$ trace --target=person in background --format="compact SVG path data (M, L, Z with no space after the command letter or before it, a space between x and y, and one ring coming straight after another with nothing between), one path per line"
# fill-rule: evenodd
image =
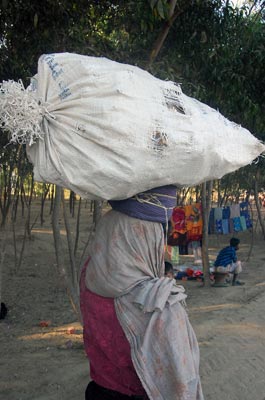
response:
M240 285L244 285L244 282L240 282L238 279L238 275L242 272L242 263L238 260L236 252L239 248L240 239L234 237L230 239L230 244L221 250L217 256L216 260L214 264L214 271L221 274L225 274L225 273L233 275L232 280L232 286Z
M112 209L102 217L97 227L90 257L83 268L80 281L80 307L83 318L84 334L84 345L89 360L91 381L86 388L86 400L138 399L147 400L203 400L199 374L199 349L196 337L189 321L185 308L186 291L173 280L165 277L163 224L168 224L176 199L176 187L164 186L137 195L130 199L110 202Z
M174 270L172 264L170 262L166 261L165 264L165 277L167 277L171 279L175 278L174 277Z

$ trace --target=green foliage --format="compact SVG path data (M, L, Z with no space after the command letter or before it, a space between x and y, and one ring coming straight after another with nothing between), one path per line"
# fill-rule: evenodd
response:
M168 3L167 1L159 0L150 0L149 2L155 16L159 16L161 19L165 19L167 17L168 13Z
M176 19L158 57L150 68L150 72L163 79L170 79L181 83L184 92L219 109L221 113L251 130L253 134L265 140L265 122L264 118L265 106L265 77L263 72L265 63L264 3L260 1L255 1L256 7L252 8L253 2L249 2L250 5L239 8L232 7L232 1L214 0L177 0L175 11L185 9ZM0 80L22 78L26 85L29 78L36 73L37 61L40 54L65 51L97 56L105 56L114 60L145 67L152 48L162 28L167 24L171 2L167 0L116 0L112 1L62 0L15 0L2 2L0 13ZM7 138L0 133L0 147L7 143ZM12 157L12 151L6 149L4 157ZM254 165L249 171L256 170Z
M185 89L194 96L214 107L219 109L226 116L248 128L257 136L264 140L265 128L264 114L265 100L265 79L262 65L265 66L265 27L262 14L248 15L248 8L237 9L230 6L230 2L225 3L219 0L208 2L199 2L191 8L190 12L182 15L176 20L168 41L163 51L163 56L169 59L172 65L174 60L178 60ZM171 52L174 45L175 53Z

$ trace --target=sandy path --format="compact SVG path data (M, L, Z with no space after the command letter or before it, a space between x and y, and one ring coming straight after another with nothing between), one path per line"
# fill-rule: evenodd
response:
M201 374L205 397L208 400L265 400L265 315L264 311L265 297L265 291L261 291L248 301L235 301L231 303L222 302L222 304L213 306L205 312L202 305L201 310L191 311L190 315L200 344L201 354ZM203 317L203 320L198 317Z
M12 276L12 246L7 247L3 294L9 309L8 318L0 322L0 400L84 400L84 392L88 379L88 364L83 350L81 326L77 323L64 290L60 286L57 276L53 246L52 235L46 236L36 232L33 241L27 249L24 262L18 274ZM201 373L205 400L265 400L265 267L264 241L257 239L250 262L242 277L246 282L245 287L227 288L201 288L198 282L184 282L188 295L188 305L190 318L199 340L201 352ZM249 248L247 242L251 235L245 235L241 252L243 259ZM40 320L51 320L50 326L44 329L39 326ZM210 253L215 254L218 250L215 239L211 245ZM77 332L73 335L69 335L66 330L73 325ZM223 238L218 245L223 245L228 238Z

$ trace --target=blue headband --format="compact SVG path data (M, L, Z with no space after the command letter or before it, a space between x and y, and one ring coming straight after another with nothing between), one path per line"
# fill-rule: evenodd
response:
M138 194L128 199L122 200L110 200L109 202L112 208L117 211L121 212L129 216L140 219L150 221L163 223L167 223L170 219L174 208L176 204L176 186L169 185L148 190L148 191Z

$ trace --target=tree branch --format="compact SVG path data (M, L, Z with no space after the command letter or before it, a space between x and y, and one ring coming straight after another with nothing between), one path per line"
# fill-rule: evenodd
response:
M181 9L179 9L175 10L176 5L177 1L176 0L172 0L170 1L169 10L169 14L167 22L166 20L163 27L159 35L154 44L152 51L151 51L147 68L148 69L154 61L159 53L163 45L171 27L178 16L185 12L191 4L192 0L187 1L186 6Z

